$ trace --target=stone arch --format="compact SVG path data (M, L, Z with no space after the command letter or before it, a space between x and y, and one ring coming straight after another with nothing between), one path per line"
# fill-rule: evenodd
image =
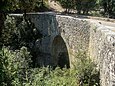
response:
M61 68L67 67L68 69L70 66L70 64L68 52L66 44L63 39L60 35L59 35L55 37L53 41L51 47L52 45L51 52L51 58L52 56L51 60L52 58L52 63L53 67L59 66Z

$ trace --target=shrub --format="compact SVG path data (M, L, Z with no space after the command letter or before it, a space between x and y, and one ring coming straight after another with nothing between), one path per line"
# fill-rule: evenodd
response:
M8 49L10 48L3 47L1 51L0 52L0 76L1 74L0 79L1 85L6 86L11 86L13 81L16 80L20 80L22 76L20 75L24 73L24 69L28 69L29 67L29 65L31 61L30 57L32 57L28 54L30 53L28 52L26 47L23 47L19 50L14 51L10 50Z
M2 32L2 41L3 45L8 46L10 46L14 48L14 49L18 49L22 47L23 46L28 46L26 47L31 48L30 43L31 43L35 44L33 43L38 39L42 37L42 36L38 30L37 31L37 27L36 29L34 25L30 20L23 19L25 18L20 18L16 17L16 18L9 16L7 16L7 20L6 18L4 25L5 27Z
M50 66L46 67L38 68L31 68L29 64L31 63L31 59L30 58L31 56L27 50L27 48L25 47L23 47L19 50L17 50L13 51L8 49L10 48L3 47L0 53L0 75L1 81L0 79L1 85L6 86L79 86L81 83L84 86L99 86L99 78L98 71L96 69L96 65L89 59L87 59L87 57L85 53L78 53L77 58L77 62L74 64L74 68L68 69L66 68L62 68L62 69L58 67L53 70Z
M69 69L63 68L65 69L61 69L58 67L54 70L52 70L52 68L47 67L44 67L40 68L35 68L30 70L32 71L30 77L31 75L31 79L29 79L30 81L29 86L77 86L76 79L76 75L75 77L74 73L71 73L73 72Z
M99 72L96 68L96 64L93 63L89 57L88 59L88 55L87 57L86 52L78 52L77 56L76 57L77 61L76 59L76 64L74 64L74 67L76 71L78 80L80 84L83 84L83 86L85 85L86 86L99 86Z
M35 61L37 54L36 56L36 51L40 50L38 49L36 49L35 46L34 46L37 39L41 39L42 37L42 35L39 31L31 21L23 18L24 17L15 17L7 16L7 18L4 23L5 28L2 30L2 34L0 39L1 43L0 41L0 47L4 46L2 45L6 46L10 46L10 49L14 50L19 49L23 46L26 46L28 50L31 54L32 55L33 67L35 66Z

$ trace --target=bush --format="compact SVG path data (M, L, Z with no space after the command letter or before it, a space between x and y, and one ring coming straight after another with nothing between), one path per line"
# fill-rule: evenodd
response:
M0 76L1 74L0 79L0 85L3 86L62 86L60 85L74 86L76 83L75 75L71 75L74 73L71 73L69 69L63 68L65 69L60 69L58 66L55 70L51 70L53 69L49 67L37 68L31 68L29 64L31 63L31 61L30 57L31 57L28 52L26 47L23 47L19 50L17 50L13 51L8 48L5 47L4 46L0 52Z
M32 86L99 86L99 73L96 68L96 66L87 56L85 52L78 52L77 56L76 57L77 61L76 59L76 63L74 63L74 68L69 69L65 68L62 68L62 69L58 67L56 67L53 71L52 68L49 67L37 68L33 70L34 72L32 73L32 77L34 78L32 82Z
M35 66L35 61L37 54L36 56L36 51L40 50L38 49L36 49L35 46L34 46L37 39L41 39L42 37L42 35L39 31L31 21L23 18L24 17L15 17L7 16L7 18L4 23L5 28L2 30L2 34L0 40L1 41L3 42L0 42L0 47L4 46L2 45L6 46L10 46L10 49L14 50L19 49L23 46L26 46L28 50L31 54L32 56L33 66Z
M1 36L2 41L2 45L10 45L14 42L13 41L17 42L16 41L14 41L18 39L13 40L15 37L15 33L16 35L15 31L16 33L17 29L15 21L13 17L8 17L7 15L7 18L4 23L4 27L5 26L3 30L2 31L2 38Z
M22 76L20 75L24 73L24 69L28 69L29 67L29 65L31 61L30 57L32 57L28 54L30 53L28 52L26 47L23 47L19 50L14 51L10 50L8 49L10 48L3 47L1 51L0 52L0 81L1 85L6 86L10 86L13 84L11 83L15 81L13 80L21 79Z
M77 61L74 65L74 68L69 69L65 68L62 68L62 69L58 67L53 70L52 68L48 66L49 67L35 68L31 68L30 63L31 65L31 60L30 58L31 56L29 52L28 52L26 47L23 47L19 50L17 50L13 51L8 49L10 48L3 47L0 53L0 76L1 74L0 79L1 84L0 85L5 86L79 86L81 83L84 86L99 86L99 75L97 70L96 69L96 65L89 59L87 59L87 57L85 53L78 53L77 57Z
M29 48L32 46L28 46L32 43L34 44L34 43L37 39L42 38L42 36L38 30L37 30L32 22L23 18L17 18L19 17L14 18L14 17L7 16L7 20L6 18L4 25L5 27L2 32L2 44L6 46L10 46L15 49L18 49L22 47L23 46L27 46Z
M49 70L48 66L47 68L41 68L37 74L34 75L37 77L35 77L33 82L33 86L77 86L76 79L76 75L75 77L74 73L71 73L73 72L69 69L63 68L65 69L61 69L58 67L54 70Z
M76 59L76 64L74 64L74 68L76 71L78 80L80 84L83 84L83 86L85 85L86 86L99 86L99 72L96 68L96 64L93 63L90 58L87 57L86 52L78 52L77 56L76 57L77 61Z

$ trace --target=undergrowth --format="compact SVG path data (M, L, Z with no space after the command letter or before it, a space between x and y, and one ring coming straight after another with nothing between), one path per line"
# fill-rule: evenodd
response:
M53 71L52 67L48 66L49 67L33 68L32 68L30 64L31 64L31 56L29 52L28 52L26 47L23 47L19 50L17 50L13 51L8 48L5 47L4 46L0 52L0 80L1 86L99 86L99 74L97 70L96 71L96 66L92 63L90 59L87 59L85 54L83 53L79 53L77 56L77 63L74 64L74 68L69 68L71 69L56 67Z

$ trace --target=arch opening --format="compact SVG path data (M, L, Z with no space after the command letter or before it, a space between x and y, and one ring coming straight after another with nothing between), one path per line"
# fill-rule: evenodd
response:
M52 46L51 52L52 54L52 63L53 67L57 67L57 66L61 68L67 67L68 69L70 66L69 57L67 47L62 37L60 36L56 36L53 41Z

